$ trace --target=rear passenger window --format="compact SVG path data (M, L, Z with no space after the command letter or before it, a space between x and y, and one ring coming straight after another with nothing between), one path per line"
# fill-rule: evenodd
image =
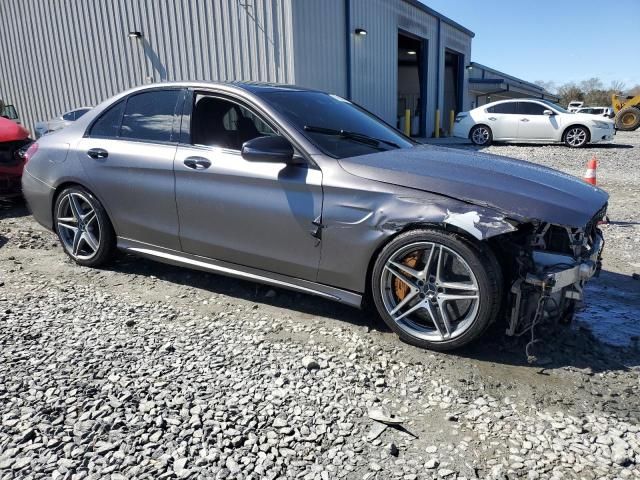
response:
M117 137L121 121L125 103L124 101L120 101L115 105L109 108L93 125L89 133L90 136L95 137Z
M544 115L545 107L537 103L529 102L518 102L518 110L519 114L526 115Z
M517 106L516 102L506 102L508 103L503 103L492 106L487 109L488 113L514 114L518 113L517 112Z
M128 98L121 125L120 134L122 138L157 142L171 142L173 123L176 111L177 102L180 95L180 90L160 90L141 93Z

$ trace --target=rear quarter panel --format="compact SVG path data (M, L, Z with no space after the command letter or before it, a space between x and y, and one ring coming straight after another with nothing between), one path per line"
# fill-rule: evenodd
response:
M52 217L53 205L56 189L66 183L74 183L90 188L87 178L82 167L74 156L69 154L72 145L69 137L60 132L56 132L43 137L38 140L38 149L34 156L30 159L25 167L25 174L23 178L23 193L36 220L47 228L52 228Z

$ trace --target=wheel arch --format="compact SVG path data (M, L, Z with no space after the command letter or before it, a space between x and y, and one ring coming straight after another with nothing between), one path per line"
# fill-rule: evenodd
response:
M370 258L366 270L365 291L363 297L363 303L366 305L371 301L372 275L375 264L382 250L390 243L399 236L407 232L411 231L428 229L456 234L463 238L476 248L482 251L489 249L494 255L498 255L495 249L488 240L500 234L506 233L511 230L502 232L479 239L468 231L458 226L443 222L435 222L423 221L408 223L392 234L386 237L377 245Z
M591 140L591 130L589 127L582 123L573 123L564 128L563 133L562 131L561 141L564 142L565 140L566 135L570 128L581 127L585 129L587 133L587 142L588 144Z
M478 239L461 228L452 228L448 225L435 223L411 224L388 240L377 255L368 273L369 277L368 288L363 301L372 303L386 324L404 340L412 344L436 350L446 350L464 345L477 339L485 332L489 325L500 318L505 298L505 287L503 270L497 259L495 251L488 241ZM420 337L420 332L410 327L399 325L398 319L414 310L416 306L409 306L401 317L393 318L393 312L407 302L396 302L392 312L385 297L388 293L389 284L384 283L387 264L382 262L379 254L386 255L381 259L385 261L395 255L402 249L421 241L436 242L451 250L461 258L478 281L476 288L476 308L471 315L471 324L465 327L460 334L456 328L452 331L447 323L446 332L455 331L457 336L443 335L441 327L436 326L436 330L440 332L440 340ZM414 289L414 297L420 290L420 281ZM430 230L423 235L418 231L426 227ZM428 309L431 319L436 323L435 315ZM446 279L441 285L447 288ZM425 298L425 290L420 297Z
M103 200L92 189L82 182L75 179L65 179L55 187L52 195L50 212L52 229L55 229L55 208L59 195L66 189L72 187L80 187L86 190L99 201L106 213L109 221L114 231L117 233L116 225L113 221L111 213Z
M467 138L471 140L471 135L473 130L478 127L486 127L489 131L492 136L493 136L493 132L492 128L488 124L481 122L475 124L471 126L468 132Z

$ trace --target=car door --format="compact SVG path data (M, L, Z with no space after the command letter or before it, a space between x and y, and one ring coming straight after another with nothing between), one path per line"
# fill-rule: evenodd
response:
M517 114L517 107L516 102L503 102L491 106L486 109L486 122L492 130L493 140L512 140L517 138L518 123L516 118Z
M91 183L90 187L106 207L118 236L168 248L179 250L178 220L175 199L173 163L177 147L177 129L174 134L174 123L178 124L185 92L180 89L156 89L133 94L112 106L94 121L76 147L77 154Z
M551 141L556 139L559 129L558 122L554 115L545 115L543 111L551 109L549 107L536 102L520 101L518 104L518 137L520 140L539 141Z
M194 92L183 118L183 137L175 158L176 198L180 222L180 235L183 252L309 280L316 280L320 254L320 242L314 235L318 227L313 225L320 220L322 204L321 171L309 164L293 165L248 161L241 156L242 143L259 136L278 134L275 126L238 99L205 92Z

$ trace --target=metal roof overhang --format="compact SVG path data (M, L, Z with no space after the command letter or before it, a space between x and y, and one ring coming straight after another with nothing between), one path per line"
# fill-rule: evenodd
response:
M483 79L469 78L469 90L472 95L489 95L493 94L506 93L515 98L535 98L548 99L557 101L558 97L547 92L541 89L531 88L526 84L516 84L511 82L507 79Z

